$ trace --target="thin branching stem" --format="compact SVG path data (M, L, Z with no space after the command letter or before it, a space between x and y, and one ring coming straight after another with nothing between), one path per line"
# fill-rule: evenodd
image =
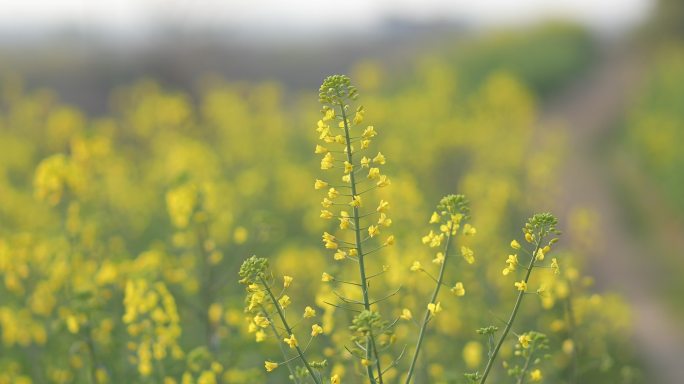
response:
M410 383L415 370L415 367L428 323L430 319L430 311L426 310L420 330L418 338L410 367L409 368L405 382L406 384ZM449 229L449 234L446 239L444 250L444 259L440 269L439 275L436 281L436 285L429 303L435 303L442 285L445 268L449 254L449 246L453 235L451 233L453 227Z
M261 277L260 279L272 301L276 309L282 323L285 328L285 330L290 337L293 333L291 328L288 324L280 305L273 294L272 291L266 281ZM295 348L297 352L299 357L305 366L312 378L316 384L321 384L320 380L313 369L308 362L299 346L295 344ZM282 342L280 339L278 342Z
M511 328L519 310L520 305L525 292L526 291L519 291L515 304L508 321L501 336L496 345L493 352L489 358L484 372L479 384L484 384L490 372L496 357L505 339ZM528 283L535 261L535 256L539 250L542 239L541 233L539 235L539 239L536 244L534 251L531 255L529 265L526 270L527 271L524 280L525 284Z
M359 207L353 206L353 217L356 246L358 253L358 261L361 287L362 291L364 308L366 310L370 310L370 305L364 259L364 255L362 249L362 243L360 227ZM344 127L347 150L346 153L348 162L353 165L353 157L351 149L351 139L348 120L346 114L344 103L339 103ZM350 176L351 191L353 196L357 196L355 174L352 172ZM366 359L371 360L371 337L369 334L366 341ZM376 382L372 366L367 366L367 374L371 384L375 384ZM381 377L383 372L378 372Z

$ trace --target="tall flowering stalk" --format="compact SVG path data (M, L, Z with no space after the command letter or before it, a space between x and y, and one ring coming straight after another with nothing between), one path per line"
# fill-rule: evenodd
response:
M551 251L551 246L559 240L555 237L545 244L548 235L559 235L560 233L556 228L557 218L549 213L536 214L530 218L523 229L525 242L532 246L532 251L528 254L529 258L523 279L514 283L514 287L519 291L513 308L503 331L493 350L489 354L489 358L482 376L477 374L467 375L471 380L484 384L487 379L498 353L514 323L524 296L528 291L529 280L534 268L552 268L555 273L558 269L557 259L553 258L550 265L545 265L545 255ZM508 256L507 266L503 271L504 276L508 275L516 270L519 265L517 253ZM510 244L514 251L526 252L525 248L515 239ZM518 336L518 341L526 349L529 335L523 334ZM481 333L491 335L496 331L496 327L489 327ZM544 287L540 287L537 293L542 293Z
M439 248L444 243L441 251L436 254L433 263L440 266L438 276L434 277L427 272L417 260L410 269L415 272L423 272L429 275L436 283L434 290L424 314L414 352L405 382L409 384L413 376L427 326L429 322L441 309L441 303L438 299L439 292L444 282L444 278L447 262L451 254L452 239L459 233L459 229L463 226L462 234L467 237L476 234L476 229L469 224L464 222L469 219L469 204L464 195L448 195L441 199L436 211L432 215L429 222L440 227L436 233L432 230L422 238L422 242L431 248ZM470 265L474 262L473 251L464 245L460 252ZM462 282L457 282L450 291L455 295L462 296L466 293Z
M360 287L362 301L339 297L344 303L362 306L363 310L354 320L352 328L358 338L365 339L360 348L363 355L360 360L371 383L383 382L376 337L378 332L387 332L387 326L373 309L368 289L369 278L366 266L366 257L377 250L394 243L394 237L390 235L375 249L366 250L365 246L380 237L381 227L389 227L392 222L386 213L390 204L381 199L375 210L361 212L368 205L364 200L365 193L390 185L390 179L381 173L379 166L385 164L385 158L379 151L375 156L367 155L372 140L377 134L373 126L362 126L365 111L362 106L357 107L353 117L350 116L351 104L357 97L357 89L352 86L348 77L336 74L325 79L319 91L319 101L323 104L322 117L318 122L316 130L323 144L315 147L315 153L322 155L320 168L325 171L337 171L341 179L339 183L332 179L315 181L314 187L320 190L327 189L327 194L321 202L323 209L320 216L325 219L339 219L339 236L324 232L323 237L325 248L334 251L333 260L352 260L358 264L359 282L346 282ZM353 232L353 239L344 240L344 231Z

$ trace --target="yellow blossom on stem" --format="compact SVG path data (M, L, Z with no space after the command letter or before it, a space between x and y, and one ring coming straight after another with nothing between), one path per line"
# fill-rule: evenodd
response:
M289 338L284 338L283 341L287 344L288 344L291 349L293 349L298 346L298 342L294 334L291 334Z
M305 318L311 318L316 316L316 311L311 307L306 305L303 316Z
M324 188L328 186L328 183L317 178L314 184L314 188L317 190Z
M283 295L278 301L278 302L283 309L287 308L291 303L291 300L289 296L287 295Z
M411 320L412 318L412 314L410 310L406 308L405 307L402 311L401 315L399 317L404 320Z
M379 178L378 182L375 184L380 188L390 185L391 183L390 179L385 175L381 175Z
M380 200L380 202L376 210L378 212L384 212L388 210L390 208L389 203L383 200Z
M267 361L265 361L265 368L267 372L270 372L277 368L278 368L279 364L275 362Z
M560 270L559 265L556 258L552 258L551 268L552 268L554 274L558 275L560 274Z
M389 235L383 244L385 246L389 246L394 245L395 241L395 239L393 235Z
M255 341L258 343L263 342L267 337L267 333L262 330L260 330L255 333Z
M433 212L429 221L430 224L439 223L440 221L441 216L436 212Z
M378 152L378 153L373 159L373 163L384 165L386 162L385 156L380 152Z
M461 246L461 253L464 258L468 264L473 264L475 260L474 257L474 252L469 248L465 246Z
M475 235L477 231L475 227L474 227L469 224L465 224L463 228L463 232L465 236L471 236Z
M330 219L334 216L333 213L328 210L322 210L321 209L320 218L326 219Z
M347 174L351 173L353 170L353 165L347 161L345 161L344 164L344 173Z
M431 315L434 316L438 313L442 311L441 304L441 302L436 302L438 303L429 303L427 306L427 308Z
M325 155L321 160L320 167L322 170L326 170L330 169L334 167L334 159L331 153L329 152L325 154Z
M362 204L362 200L361 196L357 195L355 195L349 205L353 207L360 207Z
M422 270L422 266L420 262L418 261L414 261L412 264L411 268L410 266L410 271L414 272Z
M370 160L371 161L368 157L365 156L364 155L360 161L360 164L362 168L368 168L370 164Z
M313 324L312 327L311 336L314 337L318 335L323 333L323 328L318 324Z
M283 284L284 288L288 288L291 284L293 280L293 277L285 275L284 277L283 275Z
M445 259L445 255L442 252L438 252L432 262L439 265L443 264Z
M450 291L455 295L460 297L465 295L465 290L462 282L457 282L454 287L452 287Z
M375 179L379 177L380 176L380 172L379 168L372 167L371 169L370 167L367 177L369 179Z
M330 188L328 191L328 198L330 199L334 199L339 196L339 192L334 188Z
M316 145L314 153L317 154L323 154L328 152L328 149L320 145Z
M331 275L325 272L323 272L321 280L323 282L329 282L335 279L334 278L332 275Z
M523 334L518 337L518 340L520 344L523 348L529 348L529 344L532 340L530 336L527 334Z
M347 254L346 252L342 250L338 250L333 256L334 260L342 260L346 258Z
M534 237L531 233L527 232L529 233L525 233L525 239L528 243L532 243L534 241Z
M367 140L362 140L361 143L361 149L365 149L368 148L369 144L370 144L370 140L369 140L365 139Z
M526 291L527 289L527 284L525 281L521 281L519 282L515 282L514 285L517 289L517 290L522 291Z
M544 260L545 255L542 249L538 249L536 254L535 256L535 260L540 261Z
M269 326L270 325L270 321L265 317L260 315L256 315L253 320L256 325L261 328L265 328Z
M381 213L379 218L378 220L378 224L383 226L387 227L391 226L392 222L393 221L389 218L387 216L385 213Z
M333 202L329 199L326 196L321 202L321 206L325 207L323 208L328 208L333 205Z
M377 132L375 131L373 126L369 126L363 131L362 136L364 139L368 139L373 137L377 135Z
M512 240L510 244L511 248L516 249L514 250L519 250L521 247L518 241L516 240Z
M379 234L380 232L378 226L376 226L372 225L368 227L368 231L369 235L371 238Z
M543 376L540 370L538 369L536 369L530 372L530 380L534 382L537 382L542 380Z
M331 377L331 384L341 384L341 380L339 375L337 374L336 374Z

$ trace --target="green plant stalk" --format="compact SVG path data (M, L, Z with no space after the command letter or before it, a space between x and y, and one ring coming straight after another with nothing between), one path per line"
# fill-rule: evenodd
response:
M262 276L259 279L264 286L275 307L277 311L281 321L289 337L293 334L293 333L291 328L287 322L283 312L278 302L272 292L270 288ZM299 346L295 344L295 348L297 352L299 357L302 361L312 378L316 384L321 384L321 382L308 362ZM278 342L282 342L279 339Z
M381 364L377 347L375 341L374 337L370 331L370 335L371 344L376 362L376 368L379 374L378 377L379 384L383 384L382 371Z
M295 384L299 384L298 378L296 377L288 359L287 352L280 340L282 340L282 337L278 331L271 317L262 305L262 312L269 322L269 324L276 337L278 341L278 345L283 355L284 360L285 358L287 368L295 383Z
M413 375L424 336L430 316L430 311L426 310L417 341L416 347L408 373L404 384L409 384ZM452 235L449 235L446 240L444 251L444 259L441 266L436 286L431 297L430 303L434 303L439 293L442 284L445 268L449 255L448 251Z
M525 375L527 372L529 368L531 360L535 351L534 350L530 350L530 352L526 359L526 360L521 373L518 378L516 382L516 384L523 384L525 379Z
M526 292L524 291L520 291L516 300L515 304L505 328L493 352L489 358L485 370L479 384L484 384L493 365L493 363L507 335L510 330L518 312L522 299ZM539 239L531 256L531 259L525 276L524 281L527 284L533 268L538 250L542 241L542 238L540 234Z
M360 220L358 207L354 206L353 211L354 228L356 247L358 254L358 260L360 277L363 299L364 309L370 310L370 303L368 293L368 287L364 259L364 255L362 251L362 242L360 230ZM344 127L346 144L347 148L347 161L354 166L351 146L351 137L350 137L348 121L343 103L339 103L341 111ZM356 196L356 182L353 168L350 174L350 179L352 199ZM366 359L371 360L372 347L371 334L366 339ZM367 372L370 382L374 384L375 380L372 365L367 365ZM379 381L381 380L382 372L378 372Z

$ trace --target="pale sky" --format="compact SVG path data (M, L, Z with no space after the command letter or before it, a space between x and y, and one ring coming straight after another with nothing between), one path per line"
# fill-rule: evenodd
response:
M654 0L374 0L345 0L341 1L311 0L290 0L286 1L268 0L0 0L0 31L9 29L40 30L68 25L81 28L95 28L106 31L122 32L141 31L162 21L189 28L200 27L218 28L227 27L240 27L282 33L283 28L304 30L337 30L351 26L358 28L372 28L389 15L418 20L464 20L482 26L517 24L548 18L571 18L598 30L629 27L647 16Z

